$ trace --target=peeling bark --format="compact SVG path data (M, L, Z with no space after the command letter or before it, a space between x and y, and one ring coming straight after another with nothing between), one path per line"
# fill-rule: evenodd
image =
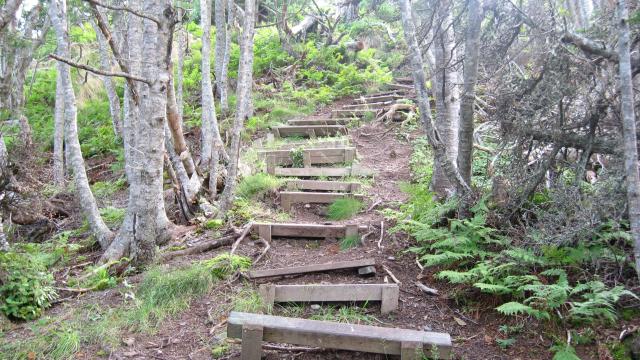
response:
M61 76L61 68L62 64L58 62L57 66L56 95L55 99L54 120L54 139L53 162L53 174L55 186L62 186L65 180L64 175L64 94Z
M228 113L227 75L224 71L224 60L227 55L227 31L228 31L226 22L225 13L227 6L227 1L233 1L231 0L215 0L215 24L216 28L215 61L214 66L216 91L220 100L221 113L223 117Z

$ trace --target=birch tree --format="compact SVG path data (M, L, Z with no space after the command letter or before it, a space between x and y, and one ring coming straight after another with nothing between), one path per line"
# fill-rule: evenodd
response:
M215 59L214 67L215 77L216 91L219 97L221 112L222 116L225 116L228 112L227 77L224 60L227 56L227 30L228 32L227 26L225 13L227 6L227 1L234 1L232 0L215 0L215 17L216 34Z
M480 44L479 44L483 14L480 0L469 0L467 14L467 27L465 35L465 50L463 78L463 90L460 108L460 129L459 133L458 166L461 175L467 184L471 184L471 178L473 155L474 113L474 109L476 93L476 86L478 74L479 50Z
M638 159L637 140L633 82L630 53L630 35L626 0L618 0L617 4L619 33L618 48L620 83L622 124L624 151L624 165L626 178L628 209L631 231L634 241L634 253L636 270L640 278L640 179Z
M109 103L110 113L115 134L118 138L122 136L122 132L121 111L120 100L116 92L115 84L110 76L102 76L102 79ZM112 60L106 40L97 26L96 22L91 20L91 24L96 33L99 51L101 67L103 70L110 71L112 67Z
M61 76L63 63L58 63L57 66L56 89L54 111L54 134L53 141L54 145L53 154L53 174L54 182L58 187L64 184L64 177L64 121L65 111L64 106L64 91Z
M231 145L229 155L230 159L227 168L227 179L224 190L221 197L220 208L222 213L229 209L232 202L235 191L239 157L241 142L241 132L244 126L244 122L249 116L251 103L253 76L252 78L253 58L254 23L255 19L255 0L245 0L243 32L240 44L240 62L238 71L237 102L236 115L232 130Z
M69 65L61 64L59 68L62 87L64 94L65 116L65 142L71 157L67 159L73 172L74 182L82 211L86 218L93 233L101 247L105 250L114 236L102 219L94 197L90 188L78 138L77 127L77 111L75 94L73 88ZM58 44L58 56L70 58L70 45L68 35L66 13L66 0L52 0L50 3L49 14L54 27Z

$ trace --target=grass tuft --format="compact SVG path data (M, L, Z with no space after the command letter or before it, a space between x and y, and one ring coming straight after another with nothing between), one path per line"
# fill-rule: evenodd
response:
M344 198L335 200L328 208L327 217L331 220L337 221L349 219L359 212L363 207L363 203L355 198Z
M341 240L340 245L340 249L343 250L347 250L351 248L357 247L360 243L360 238L356 235L349 235Z
M264 301L259 293L253 290L241 290L236 296L234 300L233 309L235 311L253 313L263 313L265 310L265 305ZM268 313L271 312L271 309L266 309Z
M238 185L237 193L239 197L248 200L267 192L276 190L281 184L281 180L271 175L263 173L258 173L260 174L253 175L243 178L241 182Z
M337 308L330 306L321 308L320 312L311 317L312 320L316 320L331 321L350 324L371 324L374 322L374 318L366 313L366 308L355 306L345 306Z

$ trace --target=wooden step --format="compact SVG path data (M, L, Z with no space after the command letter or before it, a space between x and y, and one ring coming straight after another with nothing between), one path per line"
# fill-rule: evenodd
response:
M332 191L341 192L356 193L360 191L362 187L360 183L354 182L330 181L308 180L292 180L288 181L286 185L288 190L295 191L307 190L318 191Z
M339 148L323 148L301 149L302 163L303 167L310 167L315 164L331 164L350 163L355 159L356 151L354 147L343 147ZM259 151L258 154L266 159L267 171L270 174L274 174L276 166L280 165L289 166L294 164L294 156L296 156L296 149L290 150L271 150Z
M331 204L336 200L351 197L361 201L364 199L364 195L358 195L342 193L312 192L282 191L280 193L281 206L284 211L289 212L291 211L293 205L299 203L304 203Z
M296 168L275 167L274 171L274 175L278 176L301 177L344 177L348 176L365 177L369 177L375 175L372 170L361 167L357 165L346 168L320 167Z
M347 138L343 138L345 139L314 141L302 141L288 142L276 145L274 148L263 148L263 150L290 150L302 147L307 148L331 148L346 147L350 146L350 140Z
M415 88L413 84L409 85L407 84L394 83L390 84L385 85L390 89L394 90L399 91L397 90L404 91L411 91L415 90Z
M367 114L370 113L374 115L374 117L377 112L377 111L382 110L379 108L374 108L370 109L345 109L333 110L332 113L332 117L336 118L355 117L363 117Z
M345 125L350 123L353 119L327 118L321 119L296 119L288 120L288 124L292 126L299 126L320 125Z
M394 92L394 93L389 94L385 95L380 95L364 97L360 97L353 100L353 104L358 104L382 102L400 100L398 99L403 99L404 97Z
M276 223L258 223L253 225L251 231L267 241L271 241L273 237L302 238L308 238L341 239L350 236L356 236L367 231L368 227L363 225L351 224L310 224Z
M391 328L313 320L247 313L231 312L227 322L227 337L232 338L242 339L242 352L241 356L243 360L260 360L262 356L262 341L343 350L356 351L389 355L400 355L400 360L422 360L424 355L436 355L441 359L449 359L452 345L450 334L395 328Z
M396 310L398 306L399 288L397 284L345 284L319 285L315 284L295 285L284 285L264 284L260 286L259 291L266 306L270 308L275 303L302 302L322 303L329 302L368 302L372 301L381 302L381 314L387 314Z
M382 108L387 107L396 103L396 101L379 101L381 102L366 103L356 104L352 104L343 106L343 109L348 110L365 110L378 109Z
M297 275L320 272L351 269L361 269L375 266L375 259L371 258L366 259L338 262L301 266L274 269L254 270L249 271L248 274L249 278L253 279L271 277L291 275Z
M272 128L274 136L282 138L283 137L296 137L294 136L313 138L320 137L344 135L348 134L347 128L342 125L308 125L304 126L279 126Z

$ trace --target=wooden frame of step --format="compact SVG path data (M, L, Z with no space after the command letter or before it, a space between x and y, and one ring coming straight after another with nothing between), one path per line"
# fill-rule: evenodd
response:
M303 126L277 126L272 128L273 135L280 138L298 136L312 138L332 136L347 135L349 130L343 125L307 125Z
M387 314L398 309L399 289L398 284L333 284L329 285L319 284L290 285L268 284L263 284L259 286L259 291L265 305L270 308L276 303L303 302L319 303L334 302L370 302L372 301L381 302L381 314Z
M350 147L350 140L346 138L339 140L332 140L312 142L306 141L289 142L277 145L272 148L266 147L262 147L262 151L279 150L290 150L302 147L307 148L329 148Z
M450 334L395 328L391 328L313 320L237 312L230 312L227 322L227 338L242 338L242 352L241 359L246 360L260 360L262 341L344 350L356 351L389 355L400 355L401 360L417 360L422 359L423 354L430 354L435 350L440 359L449 359L452 345Z
M359 195L344 193L313 192L284 191L279 192L280 198L280 203L283 210L287 212L290 212L294 204L303 203L330 204L339 199L348 198L353 198L361 201L364 199L364 195Z
M364 117L366 113L371 113L375 115L378 110L381 110L379 109L339 109L337 110L333 110L332 113L332 117L338 118L351 117L359 117L357 118Z
M358 269L360 274L360 269L365 269L375 266L375 259L371 258L366 259L356 260L337 262L291 267L273 269L251 270L247 273L249 278L254 279L292 275L297 275L329 271L353 269Z
M332 191L339 192L356 193L360 191L362 187L361 183L353 182L331 181L309 180L291 180L286 183L287 190L292 191L300 191L304 190L319 191Z
M320 125L345 125L350 123L353 119L345 118L328 118L326 119L296 119L288 120L288 124L292 126L299 126Z
M381 102L366 103L354 104L346 105L341 109L346 110L360 110L377 109L385 107L392 105L396 103L395 101L385 101Z
M358 103L360 104L380 102L393 101L399 100L404 98L404 97L395 93L390 93L392 94L382 95L362 97L355 98L353 102L354 104Z
M353 147L341 147L339 148L320 148L302 149L303 163L303 167L310 167L315 164L334 164L351 162L355 159L356 153L356 149ZM276 165L293 165L292 152L293 150L264 150L257 153L266 158L267 173L274 175Z
M347 168L319 167L295 168L275 167L273 170L273 174L277 176L290 177L344 177L348 176L365 177L369 177L375 175L372 170L355 165L351 167Z
M367 230L368 226L353 224L340 225L332 224L304 224L282 223L258 223L253 225L251 232L257 232L260 237L269 242L275 237L302 238L310 238L339 239L351 236L357 236Z

